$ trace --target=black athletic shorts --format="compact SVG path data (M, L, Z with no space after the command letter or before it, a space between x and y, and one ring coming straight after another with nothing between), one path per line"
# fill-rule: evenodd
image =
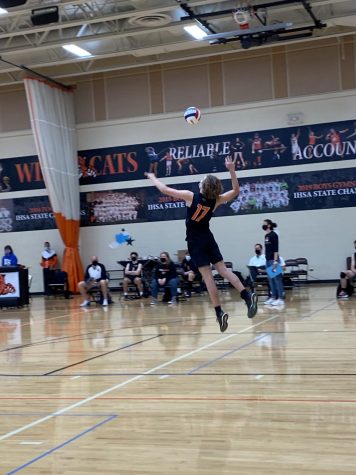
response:
M199 236L187 239L188 246L188 250L191 257L192 261L196 267L201 267L223 261L223 258L218 246L212 234L210 232L209 234L205 234L199 237Z
M131 283L134 283L134 281L137 277L140 278L142 277L138 276L134 276L128 275L124 277L128 279L129 279Z

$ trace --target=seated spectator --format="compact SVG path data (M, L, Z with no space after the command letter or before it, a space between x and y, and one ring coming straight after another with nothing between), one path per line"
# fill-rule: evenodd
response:
M188 251L187 251L183 260L182 261L181 265L183 272L182 276L183 276L184 281L188 282L187 283L187 291L185 292L185 296L189 298L191 297L192 287L193 282L199 272L195 266L194 265L192 261Z
M351 258L351 263L350 270L345 271L340 273L340 280L337 297L340 299L348 299L353 293L353 288L352 281L356 276L356 239L354 242L354 249Z
M168 252L161 252L159 261L156 266L151 283L151 297L152 295L151 305L157 305L157 300L158 292L159 288L169 287L171 294L171 300L167 303L171 304L175 304L177 300L177 295L178 281L176 267L174 263L171 260Z
M44 292L46 296L50 296L49 282L51 278L52 271L57 268L58 264L58 260L56 252L51 248L49 242L44 242L44 248L41 255L41 262L40 264L43 269L43 280Z
M128 262L125 268L124 275L123 283L124 297L127 301L128 297L128 288L130 283L135 285L138 288L140 299L143 295L142 270L142 264L138 262L138 256L137 252L130 252L130 262Z
M58 260L56 252L52 249L49 242L45 242L44 245L44 250L42 251L41 258L41 265L43 269L56 269L58 264Z
M256 245L255 243L255 254L249 261L248 268L249 266L251 278L253 282L255 281L258 274L265 273L266 265L266 258L264 254L263 253L263 247L261 244L257 243Z
M91 264L87 266L84 276L85 280L78 283L78 286L80 293L84 299L84 300L80 306L83 307L90 305L90 298L87 291L94 287L100 287L101 291L103 295L103 301L102 305L107 307L108 303L108 280L106 270L104 265L98 262L98 257L93 255Z
M18 265L18 261L16 256L13 252L13 250L11 246L10 245L6 245L4 248L4 255L2 258L2 266L7 267L12 266L16 266Z

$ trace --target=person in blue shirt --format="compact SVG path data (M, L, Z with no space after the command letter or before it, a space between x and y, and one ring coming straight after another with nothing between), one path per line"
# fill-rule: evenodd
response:
M17 266L18 262L16 255L13 252L13 250L11 246L10 245L6 245L4 248L4 255L2 258L2 266L6 267L11 266Z

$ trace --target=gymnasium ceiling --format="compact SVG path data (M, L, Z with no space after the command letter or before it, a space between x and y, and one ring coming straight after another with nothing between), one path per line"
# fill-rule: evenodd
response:
M9 62L26 66L51 77L62 78L120 69L157 64L165 62L235 52L244 51L241 42L232 35L226 37L227 41L214 45L207 41L196 41L184 30L184 26L197 24L197 17L206 25L208 34L240 31L232 13L239 4L238 0L133 0L28 0L24 6L8 9L8 13L0 16L0 57ZM291 23L296 32L269 37L257 45L258 39L250 45L253 49L333 37L340 37L356 33L356 0L250 0L249 4L257 11L268 26L277 23ZM32 9L55 6L59 6L60 22L42 26L33 26L30 18ZM15 67L5 62L0 62L0 85L12 84L20 81L24 74ZM61 45L73 43L92 53L90 58L78 59L63 49ZM316 23L306 10L310 4L315 19L323 24L322 28L315 27ZM261 23L255 16L250 23L250 27L261 27ZM276 3L277 5L262 9L258 7L266 3ZM293 39L287 38L292 35L297 35ZM181 17L189 17L182 21Z

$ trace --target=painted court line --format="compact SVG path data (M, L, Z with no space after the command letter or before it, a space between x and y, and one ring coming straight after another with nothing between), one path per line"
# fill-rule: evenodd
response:
M100 354L71 364L64 367L59 368L43 374L43 376L48 376L53 374L78 365L91 361L95 359L103 357L125 349L127 349L140 344L145 343L154 339L158 338L162 336L162 334L159 334L152 337L135 342L127 344L126 345Z
M247 401L265 403L263 402L288 403L317 403L338 404L342 403L351 404L356 404L356 399L325 399L281 398L277 396L267 397L255 397L251 396L231 397L225 396L206 396L184 397L176 396L178 397L170 396L169 397L163 396L143 396L139 397L133 396L117 396L97 398L97 400L135 401L138 402L152 401L161 402L172 402L176 401L185 402L197 402L206 401L223 402L227 401L232 402L242 402ZM83 414L76 414L72 415L68 414L64 414L59 417L64 417L83 416ZM49 400L55 399L66 400L71 399L72 401L80 398L46 398ZM100 414L86 414L86 417L97 416ZM19 414L18 415L26 416L29 414ZM102 414L102 416L108 416L108 414ZM36 415L44 415L40 413Z
M81 432L75 436L67 440L63 443L58 445L47 451L16 468L7 473L6 475L13 475L19 472L25 468L42 459L60 449L68 445L78 439L91 432L92 432L101 426L105 424L118 417L117 415L113 415L100 422Z
M13 436L51 419L59 415L63 414L92 401L107 394L130 384L141 379L147 374L151 374L164 368L176 362L180 361L204 350L236 336L274 319L279 318L279 314L255 324L250 326L236 333L230 334L203 346L191 351L150 369L143 373L111 387L105 390L88 397L76 403L61 409L49 415L25 425L19 428L0 436L0 441L8 439Z
M19 443L21 444L19 445L39 445L43 444L43 441L37 441L39 442L33 441L24 441Z
M249 342L232 349L215 358L208 361L194 368L188 372L186 374L191 375L203 368L204 368L228 356L245 348L246 348L269 335L269 333L264 333L257 337L255 338Z

